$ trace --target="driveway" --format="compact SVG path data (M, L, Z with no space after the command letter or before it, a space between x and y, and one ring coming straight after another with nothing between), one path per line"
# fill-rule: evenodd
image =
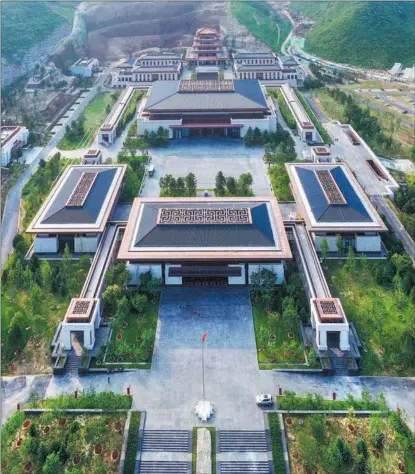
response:
M160 189L158 182L161 177L167 174L177 177L184 176L191 172L195 174L199 189L214 189L216 175L220 170L227 176L239 177L243 173L251 172L253 179L253 191L256 196L271 196L272 192L268 178L266 167L262 159L264 151L262 147L256 148L248 148L244 146L242 140L222 139L224 140L207 139L201 140L196 139L171 141L167 148L151 149L152 162L156 170L153 178L147 178L143 189L142 196L159 196Z
M194 407L202 397L201 337L204 332L208 333L205 349L205 396L215 407L216 412L211 421L218 429L264 429L262 410L256 407L254 400L256 394L262 392L275 393L272 373L258 370L251 306L247 289L219 288L168 288L163 291L152 367L151 371L146 370L112 375L109 384L106 376L69 377L53 377L45 395L51 397L63 392L79 389L111 390L118 393L124 393L129 385L134 398L133 407L147 412L146 429L189 429L200 423L194 412Z

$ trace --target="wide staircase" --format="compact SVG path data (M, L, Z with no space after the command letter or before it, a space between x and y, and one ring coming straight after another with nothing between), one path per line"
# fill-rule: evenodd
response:
M71 376L78 376L78 370L81 364L81 362L82 356L79 356L75 354L70 354L65 365L65 374L67 374Z
M272 473L267 453L268 449L267 437L265 431L228 431L224 430L218 432L218 444L219 474L243 474L247 473L266 474Z
M336 355L331 353L329 357L330 357L330 361L332 366L334 376L346 376L349 374L347 362L347 358L345 357L339 357Z
M141 451L141 456L139 474L191 474L191 457L192 445L191 432L183 430L144 430Z

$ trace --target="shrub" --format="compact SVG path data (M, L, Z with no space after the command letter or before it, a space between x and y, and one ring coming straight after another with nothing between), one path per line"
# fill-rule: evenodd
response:
M328 447L324 455L324 459L323 461L326 474L334 474L338 473L340 468L342 464L342 455L338 446L337 442L332 442Z
M368 450L366 441L362 438L359 438L356 445L358 455L361 455L366 458L368 457Z
M54 398L47 398L42 401L35 404L44 408L57 409L101 409L105 410L124 409L130 409L132 401L132 396L128 395L121 395L110 392L104 392L96 393L92 390L78 394L78 398L76 398L71 394L62 394Z
M349 444L344 440L340 438L338 439L337 440L337 446L341 455L343 464L349 464L352 462L353 456L351 448Z
M125 459L124 468L124 472L129 473L133 473L135 468L136 454L139 436L139 430L141 413L137 411L133 411L131 414L130 424L129 428Z
M325 416L323 415L311 415L308 420L310 425L311 431L313 435L319 442L323 444L325 442L326 434L326 429Z
M270 430L272 446L272 455L274 471L276 473L281 473L285 472L285 465L283 448L282 444L280 423L279 421L278 414L274 413L269 413L268 418Z
M298 449L304 464L304 467L309 470L316 470L320 460L320 450L319 443L305 431L303 430L299 432L297 437L298 441Z
M357 457L357 461L356 462L357 466L357 470L358 474L368 474L370 473L370 469L367 463L367 459L361 454L360 453Z

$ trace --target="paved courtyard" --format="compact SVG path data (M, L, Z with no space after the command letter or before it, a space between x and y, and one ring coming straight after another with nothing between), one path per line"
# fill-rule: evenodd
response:
M188 175L189 171L195 173L199 189L214 189L216 175L220 170L227 176L238 178L240 174L250 172L253 178L253 191L256 196L271 196L272 192L265 165L262 158L264 153L263 148L248 148L244 146L242 140L222 139L189 139L191 140L170 141L168 148L151 149L152 163L156 169L153 178L147 178L142 192L142 196L159 196L160 189L158 182L161 177L168 173L176 177Z

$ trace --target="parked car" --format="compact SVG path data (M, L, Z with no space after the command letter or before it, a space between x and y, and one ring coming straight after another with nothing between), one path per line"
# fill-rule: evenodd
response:
M273 402L271 394L261 394L256 396L256 404L259 406L272 406L273 404Z
M407 114L408 112L409 111L406 110L402 111L402 114Z
M155 169L153 165L150 165L148 168L148 173L149 177L152 177L154 175Z

